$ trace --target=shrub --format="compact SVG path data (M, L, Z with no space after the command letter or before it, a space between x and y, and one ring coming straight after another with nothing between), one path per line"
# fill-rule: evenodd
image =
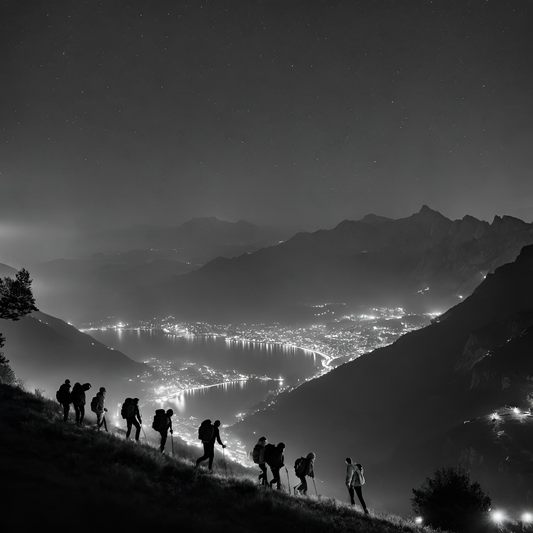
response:
M448 467L436 471L433 478L427 478L420 489L413 489L414 496L411 500L414 512L423 517L425 523L434 527L454 531L458 533L466 532L470 533L479 530L485 526L491 504L491 498L483 492L478 482L470 482L469 473L461 468Z

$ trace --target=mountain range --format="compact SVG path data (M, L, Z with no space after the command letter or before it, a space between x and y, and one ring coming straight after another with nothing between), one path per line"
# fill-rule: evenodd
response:
M458 298L469 294L495 268L515 259L522 247L533 243L533 225L511 217L495 217L491 224L468 216L454 222L424 205L419 212L409 217L396 220L370 215L358 221L344 221L331 230L322 230L312 233L299 233L285 242L233 258L217 258L197 270L185 274L155 288L152 300L143 302L153 310L200 320L213 319L229 321L278 320L297 316L309 305L327 302L344 302L350 304L391 304L402 305L420 303L432 306L441 301L450 302L453 295ZM131 309L139 307L132 301Z
M123 320L172 315L179 319L231 322L308 320L312 315L312 305L328 302L340 302L355 306L378 305L418 306L425 311L449 307L468 294L495 268L515 259L523 245L533 244L533 225L512 217L495 217L491 224L469 216L453 221L424 205L420 211L409 217L396 220L370 214L357 221L345 220L332 229L310 233L300 232L286 240L278 239L281 235L242 221L234 224L211 218L194 219L165 233L155 229L141 234L135 243L157 243L168 248L140 248L73 259L62 259L28 266L34 280L35 294L43 310L79 325L110 316ZM124 248L132 235L130 231L121 243ZM117 245L118 235L112 234L109 241Z
M294 230L284 228L262 227L243 221L233 223L219 220L214 217L195 218L177 227L160 227L154 226L117 230L81 237L72 251L72 257L26 265L33 277L35 295L42 308L51 314L77 324L88 323L110 316L125 316L133 310L135 316L145 315L144 302L153 300L150 296L159 287L168 284L175 277L200 267L207 262L217 257L231 257L253 252L265 246L269 246L293 235Z
M342 498L346 496L343 484L344 458L351 457L364 465L367 479L365 497L368 504L406 515L410 510L411 488L417 488L438 468L460 464L471 471L474 478L501 503L516 507L533 503L533 417L529 413L533 395L533 245L523 248L516 261L499 267L482 282L472 295L439 317L432 325L405 335L393 344L367 354L289 392L281 394L273 404L232 427L234 434L251 446L258 433L264 435L272 442L291 440L291 457L316 452L316 474L324 483L323 490Z

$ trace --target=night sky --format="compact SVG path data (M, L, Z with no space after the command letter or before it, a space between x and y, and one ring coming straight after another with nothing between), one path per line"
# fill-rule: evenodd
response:
M358 219L370 212L395 218L411 215L426 204L453 219L469 214L488 221L503 213L533 221L533 37L532 0L372 0L322 1L306 0L118 1L0 0L1 81L0 86L0 246L8 250L18 242L50 250L79 231L142 224L178 224L194 216L214 216L231 222L243 219L260 224L286 224L309 230L329 228L344 219Z

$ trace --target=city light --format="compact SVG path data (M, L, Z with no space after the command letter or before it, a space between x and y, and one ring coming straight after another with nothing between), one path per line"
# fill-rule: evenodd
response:
M421 516L417 516L415 519L415 523L419 525L421 525L423 522L423 518Z
M522 522L526 523L530 523L533 522L533 514L529 512L526 512L522 514L521 518Z
M501 511L497 510L499 511L493 511L491 514L492 520L497 523L500 523L504 521L505 519L505 514Z

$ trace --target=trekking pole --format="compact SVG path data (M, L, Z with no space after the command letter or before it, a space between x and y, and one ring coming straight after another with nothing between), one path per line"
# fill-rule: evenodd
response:
M289 495L290 493L291 495L291 488L290 483L288 471L286 466L285 468L288 482Z
M315 480L316 479L312 478L313 480L313 485L314 483L315 492L318 499L318 495L316 485Z
M225 449L223 446L222 450L223 448L223 458L225 470L225 474L227 478L227 466L225 458Z
M173 433L171 433L171 443L172 455L174 458L174 453L173 438Z
M142 419L142 414L139 410L139 412L141 419L140 421L141 429L143 433L145 440L146 442L147 440L147 439L144 429Z

